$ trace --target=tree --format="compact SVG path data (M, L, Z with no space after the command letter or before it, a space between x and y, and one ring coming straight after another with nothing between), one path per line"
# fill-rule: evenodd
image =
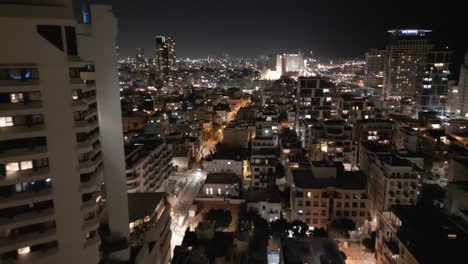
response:
M294 235L294 237L306 237L309 229L309 226L305 223L299 220L295 220L290 224Z
M316 238L323 237L328 237L328 232L323 228L318 228L314 229L313 233L313 237L318 237Z
M272 236L276 238L286 237L290 226L286 220L282 218L280 218L270 223L270 231Z
M214 221L215 223L215 229L223 229L229 226L232 220L231 212L227 210L221 209L212 209L203 215L203 219L207 221Z

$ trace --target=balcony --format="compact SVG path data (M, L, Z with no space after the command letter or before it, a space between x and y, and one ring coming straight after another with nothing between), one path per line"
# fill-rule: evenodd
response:
M12 172L7 172L5 176L0 176L0 186L14 185L15 184L25 182L31 182L40 180L44 180L50 177L49 172L49 168L47 167L41 167L43 168L30 169Z
M77 100L73 100L72 103L73 111L87 111L89 108L88 102L83 99L75 99Z
M16 126L4 127L0 127L0 141L7 140L17 139L28 138L45 136L44 125L42 124L33 124L35 125L23 126Z
M5 163L22 160L30 160L39 159L47 157L47 149L45 145L35 145L31 144L28 146L24 145L20 147L16 147L11 149L5 148L7 149L0 149L0 163Z
M100 156L99 157L93 160L89 160L85 161L79 163L79 170L80 174L90 173L96 170L98 166L102 163L103 158Z
M82 213L85 214L89 213L98 209L98 204L95 197L92 198L94 199L91 199L88 201L82 203L81 208ZM96 197L98 196L96 195L95 195Z
M92 117L96 116L97 112L98 111L94 108L95 109L90 109L87 111L85 111L84 116L85 119L88 119Z
M56 245L52 247L42 247L41 245L37 245L38 249L36 250L31 249L31 250L32 251L27 254L23 255L15 256L15 258L10 258L5 260L5 263L14 264L28 264L32 263L37 264L43 264L56 263L56 257L58 250L58 249Z
M93 231L97 230L99 226L99 217L97 216L95 216L90 219L85 221L84 222L82 228L83 232L87 233Z
M98 171L87 181L81 183L79 189L80 193L89 193L95 191L101 187L103 181L102 176L102 169Z
M52 221L55 217L53 208L44 209L44 210L35 209L33 208L23 213L17 214L14 216L4 216L0 217L0 229L9 229L18 228L18 227L31 225L45 222Z
M6 195L0 197L0 209L23 205L28 204L44 201L51 200L53 199L53 193L51 187L47 187L49 188L44 188L40 190L31 190L18 193L13 193Z
M42 102L31 102L27 103L16 103L0 104L0 115L3 116L27 115L38 114L42 113Z
M19 248L35 246L36 245L46 243L57 239L56 234L56 228L51 228L46 230L39 230L18 235L13 239L5 238L0 238L0 254L15 250Z
M94 133L94 134L90 136L85 140L77 143L77 145L80 154L92 151L93 149L93 145L100 137L99 133Z
M75 132L78 133L88 133L98 127L99 127L99 124L97 120L82 120L84 121L79 121L75 122Z

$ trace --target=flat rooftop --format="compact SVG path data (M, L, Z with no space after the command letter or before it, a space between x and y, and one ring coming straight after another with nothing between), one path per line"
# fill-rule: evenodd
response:
M150 193L128 193L129 222L130 223L136 220L142 219L147 216L151 216L159 203L165 198L166 194L165 192L154 192Z
M466 251L468 243L468 237L465 231L460 228L451 218L436 208L427 208L415 206L409 206L400 205L391 207L393 214L401 220L402 224L397 235L400 240L405 244L418 261L420 263L460 263L461 260L466 258Z

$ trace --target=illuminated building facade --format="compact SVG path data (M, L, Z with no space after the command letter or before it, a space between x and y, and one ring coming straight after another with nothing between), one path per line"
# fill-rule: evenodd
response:
M428 53L425 63L422 65L422 82L420 91L417 97L417 101L420 111L434 111L442 115L446 114L448 106L447 104L448 94L448 79L450 71L452 52L448 51L432 51Z
M425 61L428 52L432 49L432 45L427 38L427 34L431 32L430 30L412 29L397 29L393 30L389 30L390 35L390 41L387 46L386 51L386 57L384 77L384 98L398 100L405 97L415 99L420 89L421 72L420 67Z
M298 80L296 96L297 100L296 105L296 130L298 130L300 120L305 119L326 119L336 115L336 111L332 105L332 100L333 84L328 79L321 77L300 77Z
M173 77L173 72L176 66L176 55L175 51L176 45L174 38L170 36L155 36L156 49L155 54L156 55L155 60L157 74L157 78L158 78L167 82L171 82Z
M135 68L138 70L143 70L146 66L145 56L144 53L144 49L140 48L139 47L136 51L135 62Z
M367 51L365 55L366 64L365 65L365 69L364 84L366 87L379 88L383 88L384 77L385 61L386 54L385 50L370 49L372 50Z

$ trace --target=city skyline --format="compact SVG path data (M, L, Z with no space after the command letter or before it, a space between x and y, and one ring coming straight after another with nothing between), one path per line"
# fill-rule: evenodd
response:
M442 15L439 7L421 4L409 4L403 1L394 1L391 6L376 5L371 1L328 3L324 1L313 2L297 0L289 1L287 8L279 1L256 1L252 3L245 1L227 4L207 0L192 2L181 0L167 2L157 1L143 1L137 5L128 1L95 0L92 2L112 4L119 21L119 46L122 56L132 57L136 48L145 48L147 56L154 56L154 37L158 35L174 36L178 43L178 57L204 57L209 56L220 57L223 53L238 57L250 57L281 52L313 51L317 56L334 57L362 57L368 48L383 48L388 38L387 30L398 28L423 28L433 30L433 39L449 44L450 49L455 51L455 62L461 62L466 42L456 28L457 12L456 4L451 5L451 15L442 19L433 19ZM396 14L399 19L393 19Z

